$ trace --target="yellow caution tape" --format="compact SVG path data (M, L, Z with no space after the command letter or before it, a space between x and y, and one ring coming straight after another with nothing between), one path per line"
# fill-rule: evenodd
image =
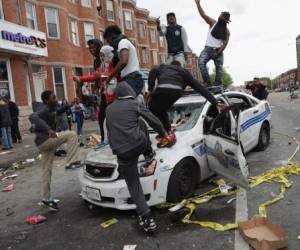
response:
M283 199L286 192L292 185L292 182L288 178L289 176L294 175L300 175L300 163L291 162L296 155L300 150L300 143L296 138L286 135L280 133L276 133L276 134L285 136L292 140L297 144L297 148L289 158L287 165L272 169L258 176L252 177L249 178L250 188L254 188L258 186L263 183L276 183L280 184L280 193L271 199L258 206L260 217L267 217L267 208L277 202ZM182 220L183 223L199 225L203 227L212 229L216 231L225 231L235 229L239 226L235 223L231 223L223 225L215 222L207 221L198 221L190 220L193 214L198 205L206 203L211 200L215 198L234 195L242 189L237 190L226 193L221 193L220 188L215 188L205 193L187 200L187 203L185 207L189 209L189 212ZM159 207L162 208L166 208L176 205L174 204L164 204ZM222 179L217 182L218 185L223 184L227 183Z

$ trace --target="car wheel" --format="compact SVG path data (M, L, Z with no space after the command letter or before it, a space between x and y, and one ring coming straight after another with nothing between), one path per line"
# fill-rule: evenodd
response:
M192 160L190 159L184 159L177 164L174 169L169 180L167 195L167 201L170 202L178 202L184 199L192 196L196 187L198 176L198 167L196 163Z
M262 126L260 131L258 144L256 149L258 150L256 151L263 151L268 147L270 140L270 130L269 126L265 121Z

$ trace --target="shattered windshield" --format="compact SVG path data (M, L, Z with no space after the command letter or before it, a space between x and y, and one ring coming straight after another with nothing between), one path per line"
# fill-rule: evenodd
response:
M184 104L175 104L171 109L169 112L169 117L172 124L172 128L177 130L178 131L184 131L192 129L196 124L198 120L204 106L204 103L186 103Z

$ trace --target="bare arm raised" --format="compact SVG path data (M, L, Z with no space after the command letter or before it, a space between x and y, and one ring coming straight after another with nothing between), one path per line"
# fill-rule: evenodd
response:
M216 20L215 20L207 15L206 14L203 9L200 3L200 0L195 0L200 16L204 19L207 24L211 27L216 23Z

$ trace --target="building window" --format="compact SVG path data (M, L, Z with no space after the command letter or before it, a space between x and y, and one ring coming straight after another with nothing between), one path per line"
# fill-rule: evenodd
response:
M139 33L140 37L144 38L145 36L145 32L146 34L145 30L146 32L145 23L144 22L140 22L139 25Z
M99 39L103 44L104 42L104 31L101 31L100 29L99 34Z
M148 62L148 57L147 48L146 47L142 47L142 62L145 64L149 63Z
M162 64L166 63L166 56L165 55L161 55L160 57L161 61L161 65Z
M97 0L97 8L98 16L101 17L102 17L102 0Z
M106 2L107 14L107 18L108 20L112 20L113 22L114 18L114 5L113 0L107 0Z
M2 4L2 0L0 0L0 19L4 19L4 16Z
M158 65L158 55L157 51L152 51L153 63L153 65Z
M126 29L129 30L133 30L132 16L131 12L127 11L124 11L125 25Z
M8 96L14 99L14 93L10 91L12 90L13 92L13 89L11 83L11 78L10 65L8 60L4 60L0 59L0 96Z
M36 14L35 5L32 3L28 1L26 1L26 12L27 26L33 29L37 29L37 23Z
M70 3L75 4L76 4L76 0L69 0Z
M164 37L160 36L160 47L163 48L165 47L165 42Z
M157 40L156 30L154 29L150 29L150 35L152 44L153 42L154 44Z
M64 69L63 67L55 66L53 68L53 77L55 85L55 92L58 100L61 101L66 99L65 90L65 80Z
M86 42L92 39L94 39L94 27L93 23L85 22L84 23L84 28L85 42L88 43Z
M58 10L54 8L45 8L45 12L47 27L47 33L49 38L53 38L56 39L60 38L59 27L59 21L58 14Z
M91 8L91 0L81 0L81 4L84 8L85 7Z
M80 45L79 42L79 36L78 27L78 23L76 19L71 19L71 37L73 44L78 46Z

